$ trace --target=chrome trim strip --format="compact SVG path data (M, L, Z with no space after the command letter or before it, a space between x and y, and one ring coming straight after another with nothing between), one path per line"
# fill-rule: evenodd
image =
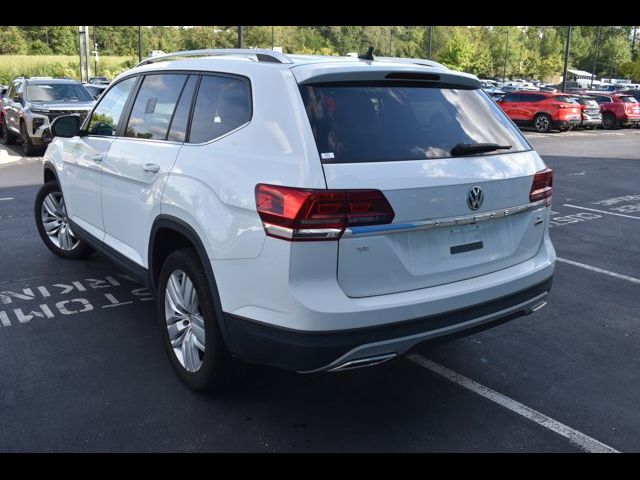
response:
M338 239L343 231L340 229L325 228L313 229L293 229L267 223L263 223L266 232L270 234L292 240L299 239Z
M469 215L454 217L447 217L400 224L381 225L368 227L351 227L346 229L343 235L344 238L359 235L377 235L386 234L391 232L396 233L409 231L424 230L479 223L493 219L511 216L541 207L546 206L549 199L544 199L538 201L504 209L495 210L478 214Z
M342 364L327 371L334 372L348 370L358 368L366 367L376 365L391 359L398 355L395 353L388 353L390 354L385 354L373 356L352 360Z

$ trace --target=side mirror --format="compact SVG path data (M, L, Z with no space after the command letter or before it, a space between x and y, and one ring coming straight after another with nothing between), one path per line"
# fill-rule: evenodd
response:
M76 115L68 115L56 118L52 123L50 128L53 137L71 138L79 135L80 123L80 118Z

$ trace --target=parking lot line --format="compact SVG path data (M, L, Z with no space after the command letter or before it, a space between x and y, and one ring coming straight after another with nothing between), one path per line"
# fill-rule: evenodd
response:
M0 198L0 201L7 201L14 200L14 198L12 197L3 197L5 198Z
M566 259L558 257L555 259L559 262L568 264L582 268L599 273L607 275L620 279L628 281L632 283L640 284L640 279L633 277L613 272L596 267Z
M623 214L596 209L579 206L568 204L563 204L563 206L573 208L585 210L590 211L607 214L617 216L628 218L636 219L640 220L640 217L639 217Z
M529 407L478 383L439 364L421 355L413 354L406 357L418 365L427 369L509 410L530 420L547 429L568 439L570 443L589 453L620 453L619 451L603 443L553 419Z

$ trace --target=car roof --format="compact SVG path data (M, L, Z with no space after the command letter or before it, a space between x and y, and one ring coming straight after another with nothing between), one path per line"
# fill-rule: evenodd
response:
M445 80L479 88L480 84L476 76L461 72L450 70L445 66L434 61L416 58L376 57L372 60L349 56L297 55L286 55L275 51L254 49L227 49L225 50L206 50L186 52L178 52L144 60L137 66L118 77L136 73L142 73L160 70L190 70L235 73L244 74L252 71L256 72L262 69L291 70L300 84L312 79L324 79L319 81L324 81L330 77L339 74L344 78L365 78L370 73L378 79L385 71L430 73L439 74Z

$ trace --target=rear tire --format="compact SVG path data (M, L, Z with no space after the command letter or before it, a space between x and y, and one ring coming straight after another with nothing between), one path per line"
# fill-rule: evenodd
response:
M158 320L165 349L177 375L184 384L193 390L202 391L216 390L228 385L232 377L233 361L222 338L217 312L222 311L214 302L206 273L195 250L187 247L171 253L163 264L158 281L157 298Z
M57 182L53 180L44 184L39 190L35 200L34 209L34 216L38 232L47 248L56 255L62 258L75 260L85 258L93 252L92 248L83 241L77 238L69 227L66 209L61 190Z
M607 130L614 129L618 127L618 123L616 118L613 114L609 113L605 113L603 116L602 123L602 127Z
M551 117L547 114L542 113L535 116L533 124L536 131L540 133L548 133L551 129L551 122L552 124Z
M11 145L15 144L16 140L16 138L14 134L8 130L8 129L6 125L6 117L4 117L2 123L2 144L7 145Z

